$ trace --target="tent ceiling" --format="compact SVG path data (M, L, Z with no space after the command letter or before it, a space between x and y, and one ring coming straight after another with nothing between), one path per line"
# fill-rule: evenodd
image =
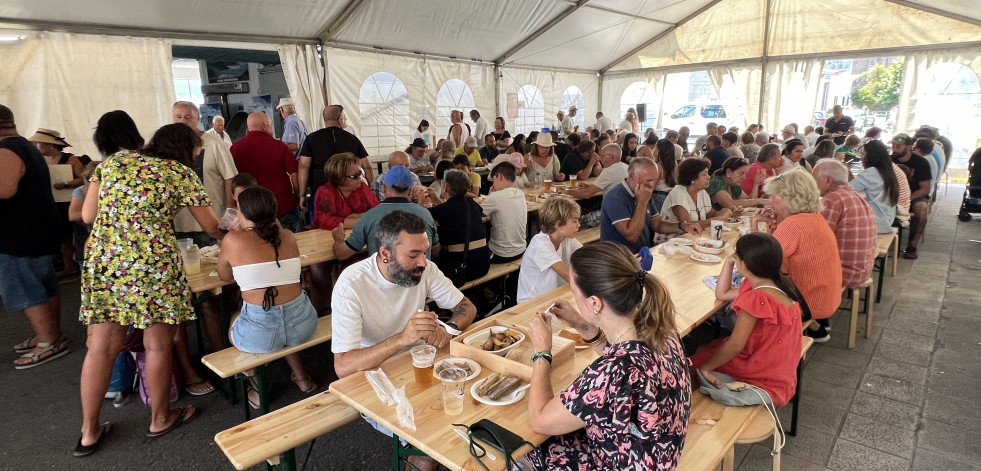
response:
M100 2L66 2L62 0L3 0L0 4L0 27L99 33L270 43L323 41L330 45L370 48L492 62L502 59L504 65L590 70L621 69L611 64L650 43L652 38L675 33L673 28L715 1L711 0L498 0L490 3L482 0L167 0L104 0ZM981 17L976 0L887 0L892 3L936 13L980 26ZM736 7L737 0L724 0L708 10L730 10ZM718 27L737 27L724 21ZM639 65L635 57L630 67Z

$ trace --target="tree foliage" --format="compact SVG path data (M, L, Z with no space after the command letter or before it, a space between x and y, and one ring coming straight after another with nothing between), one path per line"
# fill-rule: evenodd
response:
M898 60L888 67L878 64L868 71L860 75L857 81L858 88L851 95L853 105L868 106L870 110L885 111L898 104L904 65L904 60Z

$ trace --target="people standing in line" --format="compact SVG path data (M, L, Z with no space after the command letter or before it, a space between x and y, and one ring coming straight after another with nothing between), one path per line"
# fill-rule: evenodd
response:
M266 113L256 112L250 114L247 119L248 133L230 148L237 168L241 172L253 175L261 186L272 191L276 198L278 211L277 218L284 228L295 233L303 231L303 224L298 207L299 201L295 190L298 184L298 167L295 157L286 144L275 139L272 120Z
M346 120L343 107L339 105L327 105L323 111L323 117L325 121L325 128L310 133L304 141L300 151L300 158L298 166L298 185L301 210L305 211L309 208L311 221L314 208L308 205L309 200L314 196L319 188L327 182L324 171L324 167L328 160L335 155L346 152L352 153L359 158L366 181L372 181L374 177L368 153L359 139L352 134L344 130L341 121Z
M64 152L65 148L70 146L58 131L40 128L29 139L42 154L48 166L59 165L67 165L71 166L72 180L65 182L54 182L51 187L55 190L72 190L83 185L81 174L84 166L72 153ZM77 276L79 272L72 259L75 250L72 240L72 233L71 224L68 217L69 200L54 203L58 209L59 218L58 233L61 239L60 253L64 265L62 271L58 274L59 278L67 278Z
M205 132L221 140L230 148L233 144L228 133L225 132L225 120L223 116L219 115L213 117L211 125L213 126Z
M183 124L165 125L157 131L149 143L139 152L127 149L130 143L142 141L131 118L122 111L113 111L100 118L94 137L97 146L106 157L93 176L83 208L83 220L93 225L82 282L80 320L88 326L88 350L82 366L80 385L83 418L82 433L74 452L75 457L91 454L111 430L111 424L99 422L100 411L109 385L113 364L130 326L143 330L151 413L147 437L156 438L171 432L196 417L199 412L193 405L171 410L169 393L172 376L173 356L178 348L175 342L182 323L195 318L187 282L179 257L172 221L179 210L188 208L201 227L214 237L221 237L218 228L219 220L209 207L210 200L200 180L192 171L192 158L200 153L202 142L198 134Z
M58 229L58 211L51 192L51 182L44 156L26 139L17 132L13 112L0 103L0 218L7 222L0 227L0 298L8 312L23 310L34 333L32 337L14 346L15 352L23 355L14 361L15 369L31 368L68 354L68 340L61 330L61 301L58 288L58 280L49 257L58 251L60 240Z
M471 135L479 142L483 142L485 136L490 133L489 125L485 118L483 118L477 110L473 109L469 114L471 119L474 123L473 131Z
M286 145L298 161L300 156L300 151L305 140L309 133L306 125L299 117L296 113L294 100L288 98L281 98L277 108L284 120L283 133L281 140Z

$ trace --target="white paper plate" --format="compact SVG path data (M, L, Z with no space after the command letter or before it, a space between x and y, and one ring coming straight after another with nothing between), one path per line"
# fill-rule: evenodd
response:
M490 378L488 377L473 384L471 388L471 396L476 400L487 405L498 406L513 404L521 400L525 396L525 392L529 385L527 383L515 391L499 400L494 400L478 395L476 391L483 382Z
M467 381L469 381L475 378L480 374L481 370L480 365L476 362L470 359L459 357L451 357L435 362L433 372L433 376L439 378L436 374L438 364L449 361L456 363L466 363L470 367L473 372L464 379Z
M678 237L679 238L671 238L666 242L674 245L690 246L694 244L694 241L690 239Z
M492 332L495 333L507 330L507 327L501 326L493 326L481 330L468 336L463 339L463 343L478 348L480 348L474 344L481 344L486 341ZM504 356L512 349L523 342L525 340L525 336L522 332L514 330L518 335L518 340L511 345L495 351L490 352L500 356Z
M710 263L717 263L722 261L722 259L715 255L707 254L698 252L694 252L688 256L697 262Z

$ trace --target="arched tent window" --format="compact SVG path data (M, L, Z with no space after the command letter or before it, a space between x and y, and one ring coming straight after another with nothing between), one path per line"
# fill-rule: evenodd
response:
M410 108L407 90L403 82L394 75L386 72L379 72L371 75L364 81L360 90L359 107L362 124L359 137L370 155L383 155L395 150L401 150L408 146L411 133Z
M464 123L470 124L472 130L473 124L469 117L469 111L475 108L475 101L470 87L463 81L459 79L450 79L442 85L437 94L436 113L436 129L433 131L438 138L445 137L452 123L450 118L452 110L461 110L464 114Z
M949 138L956 146L951 156L947 156L949 162L947 168L967 168L968 160L971 154L981 120L978 115L981 102L981 81L976 73L969 67L953 62L935 64L926 70L926 81L921 79L918 89L915 112L912 124L917 127L925 124L938 128L941 134Z
M577 115L573 119L574 124L580 127L580 131L585 130L585 119L586 113L584 96L579 88L575 86L569 86L562 95L561 105L561 109L566 112L570 106L576 105L577 109Z
M545 126L545 119L544 100L541 91L536 87L527 83L518 90L518 114L514 123L515 135L521 133L526 135L533 131L538 131Z
M645 81L638 81L629 85L621 95L619 111L619 115L610 119L616 128L624 118L629 108L633 108L636 110L638 104L646 104L646 116L638 116L640 122L641 132L648 127L657 127L657 115L659 107L659 102L654 89Z

